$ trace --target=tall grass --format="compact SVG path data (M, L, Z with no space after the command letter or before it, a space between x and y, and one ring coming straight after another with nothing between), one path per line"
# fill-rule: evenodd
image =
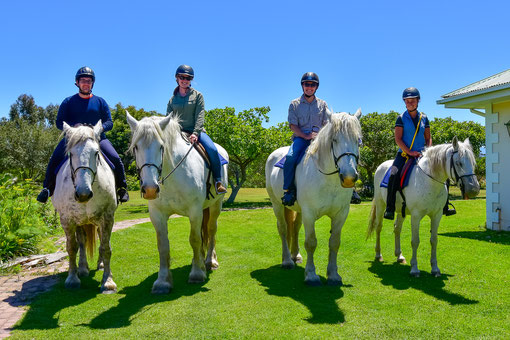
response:
M276 223L271 209L222 212L219 222L217 246L220 269L210 273L204 284L188 284L191 256L189 241L189 225L186 218L171 219L169 225L174 290L169 295L155 296L150 293L152 284L157 279L158 263L155 232L150 222L112 234L113 253L112 258L113 274L120 291L113 295L100 295L99 290L102 272L93 270L90 277L82 279L82 287L75 291L64 290L65 273L61 277L61 282L54 290L39 296L30 306L26 315L15 327L13 338L197 338L221 339L226 338L286 339L305 338L510 338L510 293L509 287L510 249L510 234L485 232L485 200L457 201L457 215L443 219L439 230L438 263L443 274L438 279L430 276L429 220L423 220L418 258L421 278L409 278L410 265L395 264L393 254L393 235L390 221L385 221L382 236L382 250L386 263L374 262L374 240L364 240L370 204L353 205L343 231L339 257L339 272L345 282L343 287L309 287L304 284L304 264L288 271L281 268L281 243L276 230ZM316 225L318 245L315 255L317 271L325 283L328 251L329 218L321 218ZM411 254L409 221L405 221L402 238L403 251L409 262ZM303 248L303 230L300 243ZM301 250L306 261L306 252Z

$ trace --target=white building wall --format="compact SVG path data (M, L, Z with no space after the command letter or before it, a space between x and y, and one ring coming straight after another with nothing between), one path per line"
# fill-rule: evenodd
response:
M493 166L499 162L499 156L495 149L495 147L499 140L498 134L494 127L498 124L498 113L492 111L492 105L489 105L486 109L485 130L486 128L486 220L488 229L499 229L499 214L496 210L499 206L499 195L494 186L499 183L499 175Z

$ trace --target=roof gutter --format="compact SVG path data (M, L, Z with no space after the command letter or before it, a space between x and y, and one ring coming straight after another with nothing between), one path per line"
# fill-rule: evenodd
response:
M472 108L470 110L471 113L476 114L480 116L485 117L486 115L486 113Z

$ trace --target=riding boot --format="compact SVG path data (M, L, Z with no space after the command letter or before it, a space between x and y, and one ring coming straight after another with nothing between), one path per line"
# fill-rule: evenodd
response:
M353 190L353 195L352 193L351 202L349 203L354 204L360 204L361 202L361 198L357 192L355 191L357 190Z
M126 188L122 188L122 187L117 190L117 194L118 198L121 203L125 203L125 202L129 201L129 195Z
M46 188L43 188L41 192L39 193L37 197L37 201L38 201L42 203L46 203L48 199L50 196L50 190Z
M290 189L286 191L285 191L283 196L282 199L282 204L285 206L291 206L295 204L296 198L296 190L294 189Z
M384 214L384 218L387 219L392 220L394 219L395 207L396 194L397 190L398 182L397 174L392 174L394 175L391 175L388 181L388 191L387 196L386 209Z
M443 208L443 215L448 216L455 215L456 213L455 207L449 202L449 198L448 197L445 206ZM452 207L452 209L449 208L449 205L453 206Z

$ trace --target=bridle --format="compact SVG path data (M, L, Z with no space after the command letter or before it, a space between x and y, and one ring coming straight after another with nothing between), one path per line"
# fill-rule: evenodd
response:
M187 157L192 149L194 145L192 144L191 143L190 147L185 155L178 163L171 171L169 171L171 172L161 179L162 175L163 158L164 154L164 148L165 147L161 146L161 165L157 165L153 163L144 163L141 167L137 168L138 177L140 182L140 186L142 185L141 174L142 169L145 167L151 167L151 166L156 168L158 172L158 183L159 185L163 185L165 180L174 173Z
M93 177L91 184L93 184L96 178L97 170L97 165L96 167L96 171L94 171L91 167L85 166L80 166L76 168L73 167L72 159L72 155L69 151L68 155L71 173L71 177L72 181L74 187L76 187L75 180L76 176L76 172L81 169L89 170L92 173ZM100 156L99 155L99 150L96 154L97 160L98 160L98 164L101 164Z
M356 154L352 152L345 152L341 154L337 157L335 154L333 146L333 141L331 144L331 149L333 157L336 170L332 172L328 173L323 172L319 167L317 167L319 171L320 172L325 175L332 175L336 173L339 173L339 168L338 163L342 157L347 156L351 156L355 158L356 162L357 165L360 157Z

